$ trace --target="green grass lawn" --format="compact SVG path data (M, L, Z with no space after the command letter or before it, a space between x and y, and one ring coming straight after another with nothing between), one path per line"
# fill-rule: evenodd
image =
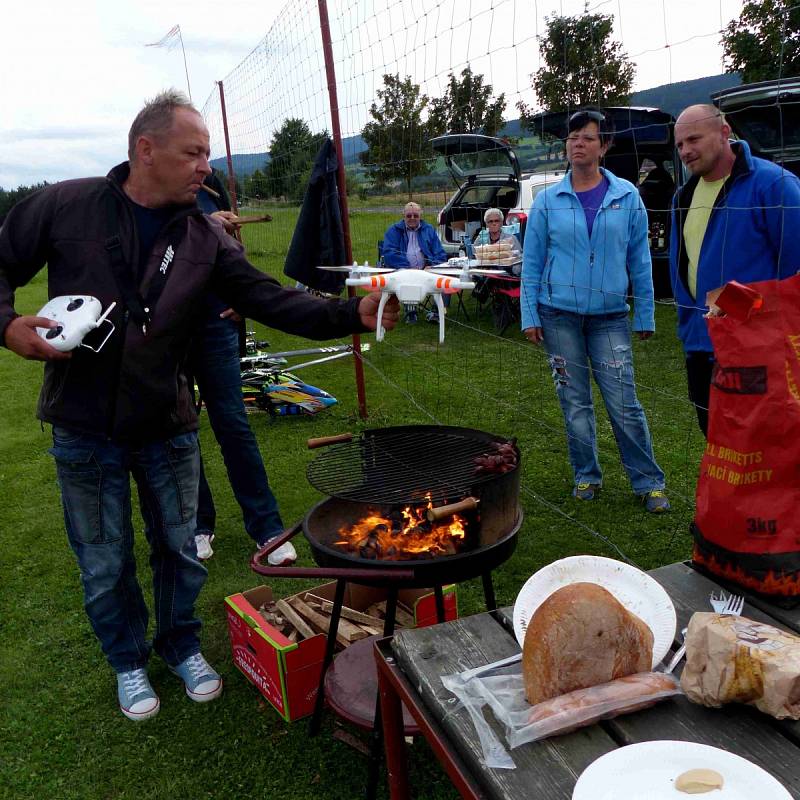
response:
M247 565L252 549L205 417L200 435L218 510L217 537L208 582L199 600L205 654L227 679L223 698L206 706L191 703L159 658L151 662L150 676L163 702L157 718L138 725L123 718L116 707L115 682L83 613L79 576L65 536L52 458L47 453L50 437L33 416L43 367L0 350L0 546L0 738L0 797L96 800L116 798L258 798L262 800L360 797L367 768L364 758L332 737L333 720L328 716L321 736L309 739L305 721L286 725L231 663L222 599L263 582ZM433 325L400 326L365 355L369 421L358 419L352 363L347 359L303 370L302 378L336 395L339 404L315 417L250 417L286 523L299 519L319 497L304 478L312 453L305 448L306 438L376 426L433 422L478 428L518 439L523 456L522 504L526 517L513 558L493 575L499 603L512 604L522 583L540 566L570 554L625 555L644 569L686 558L691 550L688 530L702 442L688 401L672 306L657 308L657 337L634 345L637 380L653 434L657 458L666 473L674 512L649 518L631 495L604 412L599 412L599 444L606 473L600 501L581 506L570 497L571 478L561 417L544 355L514 330L498 338L486 311L482 316L468 299L469 320L450 314L445 345L439 346ZM273 208L274 222L246 228L246 243L255 263L278 277L297 210ZM456 794L423 742L412 746L412 784L419 799L455 798ZM355 258L374 261L376 241L398 216L355 209L350 215ZM46 301L45 275L18 292L17 309L33 313ZM471 615L483 607L479 580L459 586L460 613ZM306 344L302 340L256 326L257 335L281 351ZM143 586L150 585L146 548L140 535L136 552ZM313 583L289 580L272 582L274 594L284 596ZM297 543L302 565L313 563L303 539Z

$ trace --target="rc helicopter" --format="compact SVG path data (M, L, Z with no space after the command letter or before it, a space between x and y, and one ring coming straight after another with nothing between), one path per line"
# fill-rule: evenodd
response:
M355 263L351 266L319 266L319 269L349 273L345 285L370 289L379 289L382 293L377 314L376 341L382 341L386 332L381 323L385 305L391 295L396 295L400 303L409 309L415 309L428 295L432 296L438 309L439 325L439 342L443 344L445 336L445 313L442 293L450 294L466 289L475 289L475 284L470 278L474 275L491 275L506 274L503 270L484 269L469 265L475 263L466 258L454 258L443 264L423 269L395 269L370 266L366 261L362 266Z

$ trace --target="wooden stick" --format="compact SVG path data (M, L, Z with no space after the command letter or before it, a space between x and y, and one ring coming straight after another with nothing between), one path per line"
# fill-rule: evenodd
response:
M218 199L222 196L220 194L205 184L203 182L200 186L200 188L213 197Z
M276 606L304 638L310 638L316 635L317 632L310 627L302 617L294 609L289 603L282 599L277 601Z
M341 610L341 616L356 623L366 625L370 627L376 627L381 630L383 622L381 618L372 616L363 612L356 611L344 605ZM331 601L320 598L315 598L321 605L321 609L326 613L331 613L333 606Z
M235 224L240 225L261 222L268 222L272 221L271 215L267 214L262 215L238 217Z
M468 497L458 502L447 505L427 509L427 519L431 522L439 521L456 514L476 509L479 504L479 500L474 497Z
M301 599L297 597L292 597L291 604L295 610L313 625L318 626L323 633L329 633L330 624L331 618L313 610ZM363 638L368 634L345 620L340 619L336 639L342 646L346 647L354 641Z
M332 444L347 442L353 439L353 433L345 433L337 435L325 437L312 438L307 441L307 447L310 449L314 449Z

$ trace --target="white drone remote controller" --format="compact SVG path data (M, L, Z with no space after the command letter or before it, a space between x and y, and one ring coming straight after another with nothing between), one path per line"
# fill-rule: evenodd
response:
M57 350L66 352L82 346L95 352L100 351L114 331L114 326L107 317L117 303L112 302L103 313L102 305L98 299L92 296L75 295L73 296L60 296L52 299L39 311L38 316L48 318L59 323L56 327L48 328L36 327L38 335ZM82 343L85 336L105 322L111 326L111 330L97 348Z

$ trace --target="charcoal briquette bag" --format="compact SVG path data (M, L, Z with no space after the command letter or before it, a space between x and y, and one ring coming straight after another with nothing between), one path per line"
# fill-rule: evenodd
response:
M727 284L715 302L723 314L707 320L716 360L711 387L708 436L696 492L696 514L692 529L694 540L694 560L713 573L765 594L788 596L800 595L800 275L786 279L747 284Z

